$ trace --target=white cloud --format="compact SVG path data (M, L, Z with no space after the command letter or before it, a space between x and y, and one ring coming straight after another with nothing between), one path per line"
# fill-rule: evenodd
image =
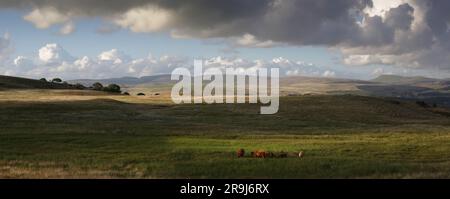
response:
M374 76L378 76L384 74L384 69L382 68L378 68L374 69L372 73Z
M55 8L51 7L45 7L41 8L36 8L22 18L26 19L25 20L30 22L34 24L36 28L44 29L56 24L61 24L66 22L70 20L70 15L61 13L60 11Z
M406 3L406 0L388 0L390 1L382 0L372 0L373 4L373 7L366 7L364 10L365 13L372 17L375 16L380 16L385 17L386 12L387 12L392 8L398 7L400 5Z
M375 77L377 77L381 75L388 74L393 74L393 72L385 71L385 69L380 67L377 67L379 68L375 68L372 72L372 75ZM407 75L409 72L410 71L405 69L400 72L398 72L404 74L402 75Z
M129 60L129 57L122 52L116 49L110 49L112 50L101 52L98 56L98 60L101 61L107 62L111 62L115 64L120 64L125 62Z
M89 57L85 56L83 56L83 57L74 61L74 64L78 69L83 70L90 68L94 63L93 63Z
M265 48L273 47L280 44L277 43L272 41L272 40L263 41L259 41L254 35L250 34L247 33L240 37L236 38L235 39L235 44L238 46L248 47Z
M36 78L47 77L45 78L59 77L66 79L83 79L87 78L92 79L131 76L135 77L162 74L170 74L175 68L180 67L193 68L193 60L185 57L163 55L159 57L149 56L142 58L132 58L119 50L113 49L102 52L97 56L91 57L86 56L78 57L73 57L60 46L57 44L48 44L39 49L38 54L27 56L19 56L12 60L3 61L0 70L0 74L9 75L15 75ZM318 66L312 63L304 62L280 57L276 57L270 60L263 60L259 59L253 60L244 59L239 57L227 57L217 56L205 60L204 69L211 68L217 68L222 69L228 67L232 67L240 69L249 69L268 68L275 67L280 68L280 75L285 76L296 75L301 76L324 77L358 77L354 74L345 73L336 68ZM377 74L386 74L387 72L382 68L373 70L373 67L369 67L361 71L369 78ZM423 71L407 70L408 75L424 74ZM404 69L391 70L393 74L405 74ZM441 76L446 74L439 73Z
M75 30L75 26L73 22L69 22L67 23L63 26L61 28L59 32L62 35L68 35L74 32Z
M16 66L22 69L30 69L34 67L34 64L32 60L24 56L19 56L15 58L13 62L15 66Z
M72 79L89 78L93 79L129 76L144 76L160 74L170 74L175 68L180 67L193 68L193 60L184 57L165 55L158 57L154 57L150 55L147 57L134 59L117 49L113 49L102 52L97 56L92 58L87 56L83 56L78 58L73 57L60 46L54 43L50 43L40 48L34 58L19 56L14 59L10 67L6 67L0 68L0 73L4 74L25 76L34 78L47 77L60 77L64 79ZM314 64L291 60L280 57L268 61L262 60L248 60L237 57L232 58L217 56L205 60L204 68L221 68L232 67L240 69L254 69L261 68L280 67L280 75L294 75L315 76L319 77L323 74L329 76L336 74L316 66Z
M349 54L351 55L346 55L343 60L343 62L347 65L361 65L378 64L382 64L383 62L381 58L383 56L364 54L363 55L357 54Z
M335 75L337 74L333 71L327 70L324 72L323 72L322 76L325 77L329 78L337 76Z
M38 57L39 55L39 60L47 64L48 63L55 63L68 60L71 60L72 58L62 47L57 44L53 43L49 44L47 44L41 48L39 50Z
M281 57L276 57L269 61L261 60L260 59L254 60L248 60L240 58L226 58L219 56L208 59L205 62L205 67L208 68L213 67L222 69L226 67L230 67L246 69L269 68L275 67L280 69L280 75L285 76L306 76L321 77L325 73L328 77L337 75L336 73L326 69L322 67L317 66L312 63L306 63L301 61L297 61L291 60Z
M131 9L124 13L114 19L114 23L118 25L123 28L128 28L135 32L153 32L161 30L165 28L170 24L171 20L171 13L168 11L161 8L148 5L150 6L135 8Z

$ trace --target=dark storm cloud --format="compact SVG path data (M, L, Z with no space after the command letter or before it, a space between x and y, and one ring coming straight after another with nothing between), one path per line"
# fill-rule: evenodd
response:
M298 44L334 44L350 39L353 32L358 31L351 10L360 10L372 4L370 0L341 0L337 1L323 0L233 0L220 1L202 0L130 0L126 1L120 0L34 0L6 0L0 2L0 7L19 8L54 8L61 13L69 13L73 16L83 17L88 16L97 16L106 17L119 15L131 9L152 5L174 13L171 29L176 29L178 33L188 36L205 37L223 37L240 36L246 33L252 34L262 40L270 40Z
M225 38L238 41L239 45L246 45L256 47L266 47L274 44L297 45L319 45L338 49L343 52L344 62L353 65L376 64L386 64L421 67L432 67L449 70L450 52L449 26L450 22L450 1L438 0L423 0L387 1L382 3L394 5L380 15L370 15L364 10L376 6L371 0L226 0L222 1L207 0L85 0L3 0L0 3L1 8L23 9L32 13L25 18L40 28L46 28L54 24L63 24L71 21L88 17L100 17L113 25L139 32L169 31L174 37L217 38ZM107 26L107 32L116 28ZM47 16L46 12L54 12Z
M114 13L123 12L131 8L141 6L149 3L151 1L145 0L85 0L1 0L0 5L3 8L11 8L26 9L32 7L53 7L63 12L73 12L77 13L81 15L96 16L107 15Z
M269 40L294 45L335 45L339 44L358 45L379 45L392 41L394 29L409 26L403 14L392 11L392 18L403 17L398 21L390 20L388 24L377 18L366 17L370 31L364 31L356 22L363 9L372 6L371 0L292 0L228 0L224 1L204 0L130 0L126 1L118 0L28 0L7 0L0 3L1 7L28 8L39 8L44 9L49 7L54 8L63 14L68 13L73 17L93 17L98 16L107 18L117 16L135 8L143 8L150 5L171 13L170 26L163 26L181 36L207 38L222 37L237 37L246 34L251 34L259 40ZM121 24L126 27L127 21ZM142 32L147 31L143 28Z
M433 0L429 2L429 7L430 7L426 17L427 23L431 29L435 36L437 38L442 41L447 49L450 49L450 34L449 30L450 16L450 1Z
M355 17L351 11L359 11L372 4L370 0L257 0L228 0L224 1L204 0L131 0L125 1L119 0L15 0L0 1L0 7L21 8L43 8L50 7L55 8L62 13L69 13L76 16L100 16L105 17L119 15L131 9L152 5L174 13L172 27L180 33L188 36L207 37L223 37L240 36L246 33L251 34L262 40L269 40L297 44L336 44L351 40L360 30L355 21Z

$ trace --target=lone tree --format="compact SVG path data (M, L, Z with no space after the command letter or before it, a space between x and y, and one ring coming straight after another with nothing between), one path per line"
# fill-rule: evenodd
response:
M121 93L121 89L119 85L115 84L109 84L108 86L103 88L104 91L117 93Z
M92 85L92 86L94 90L103 90L103 85L101 83L97 82Z
M58 78L54 78L53 80L52 78L52 83L61 83L62 81L62 79Z

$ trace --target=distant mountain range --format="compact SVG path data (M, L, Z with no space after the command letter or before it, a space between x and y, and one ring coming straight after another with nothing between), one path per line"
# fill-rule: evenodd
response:
M156 75L152 76L134 77L109 78L107 79L82 79L70 80L67 82L72 83L78 83L82 84L86 86L89 86L97 82L101 83L105 85L110 84L115 84L131 86L134 85L150 83L168 83L172 80L170 80L170 75Z
M426 102L441 104L450 107L450 79L439 79L417 76L411 77L407 77L395 75L382 75L374 79L365 81L352 79L324 78L297 76L288 76L280 78L280 87L281 95L323 94L348 94L363 95L396 98L428 101ZM115 83L130 88L137 87L141 88L148 87L152 87L158 84L171 84L175 82L170 80L170 75L156 75L154 76L147 76L138 78L132 77L115 78L95 80L88 79L68 81L72 83L80 83L86 85L90 85L96 82L107 84ZM170 87L163 87L166 89Z
M371 81L379 84L365 85L360 85L358 88L365 91L371 95L377 96L392 97L408 99L418 99L426 101L432 103L441 104L450 107L450 79L437 79L418 76L412 77L407 77L392 75L383 75L376 78Z
M449 86L450 84L450 80L449 78L445 79L437 79L419 76L407 77L395 75L382 75L372 80L373 82L377 82L386 84L407 85L412 85L431 88L444 88Z

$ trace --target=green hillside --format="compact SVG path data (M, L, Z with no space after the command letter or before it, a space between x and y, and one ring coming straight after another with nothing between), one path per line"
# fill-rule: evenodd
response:
M0 89L64 89L73 88L69 85L68 85L60 83L55 83L44 81L25 78L0 75Z

